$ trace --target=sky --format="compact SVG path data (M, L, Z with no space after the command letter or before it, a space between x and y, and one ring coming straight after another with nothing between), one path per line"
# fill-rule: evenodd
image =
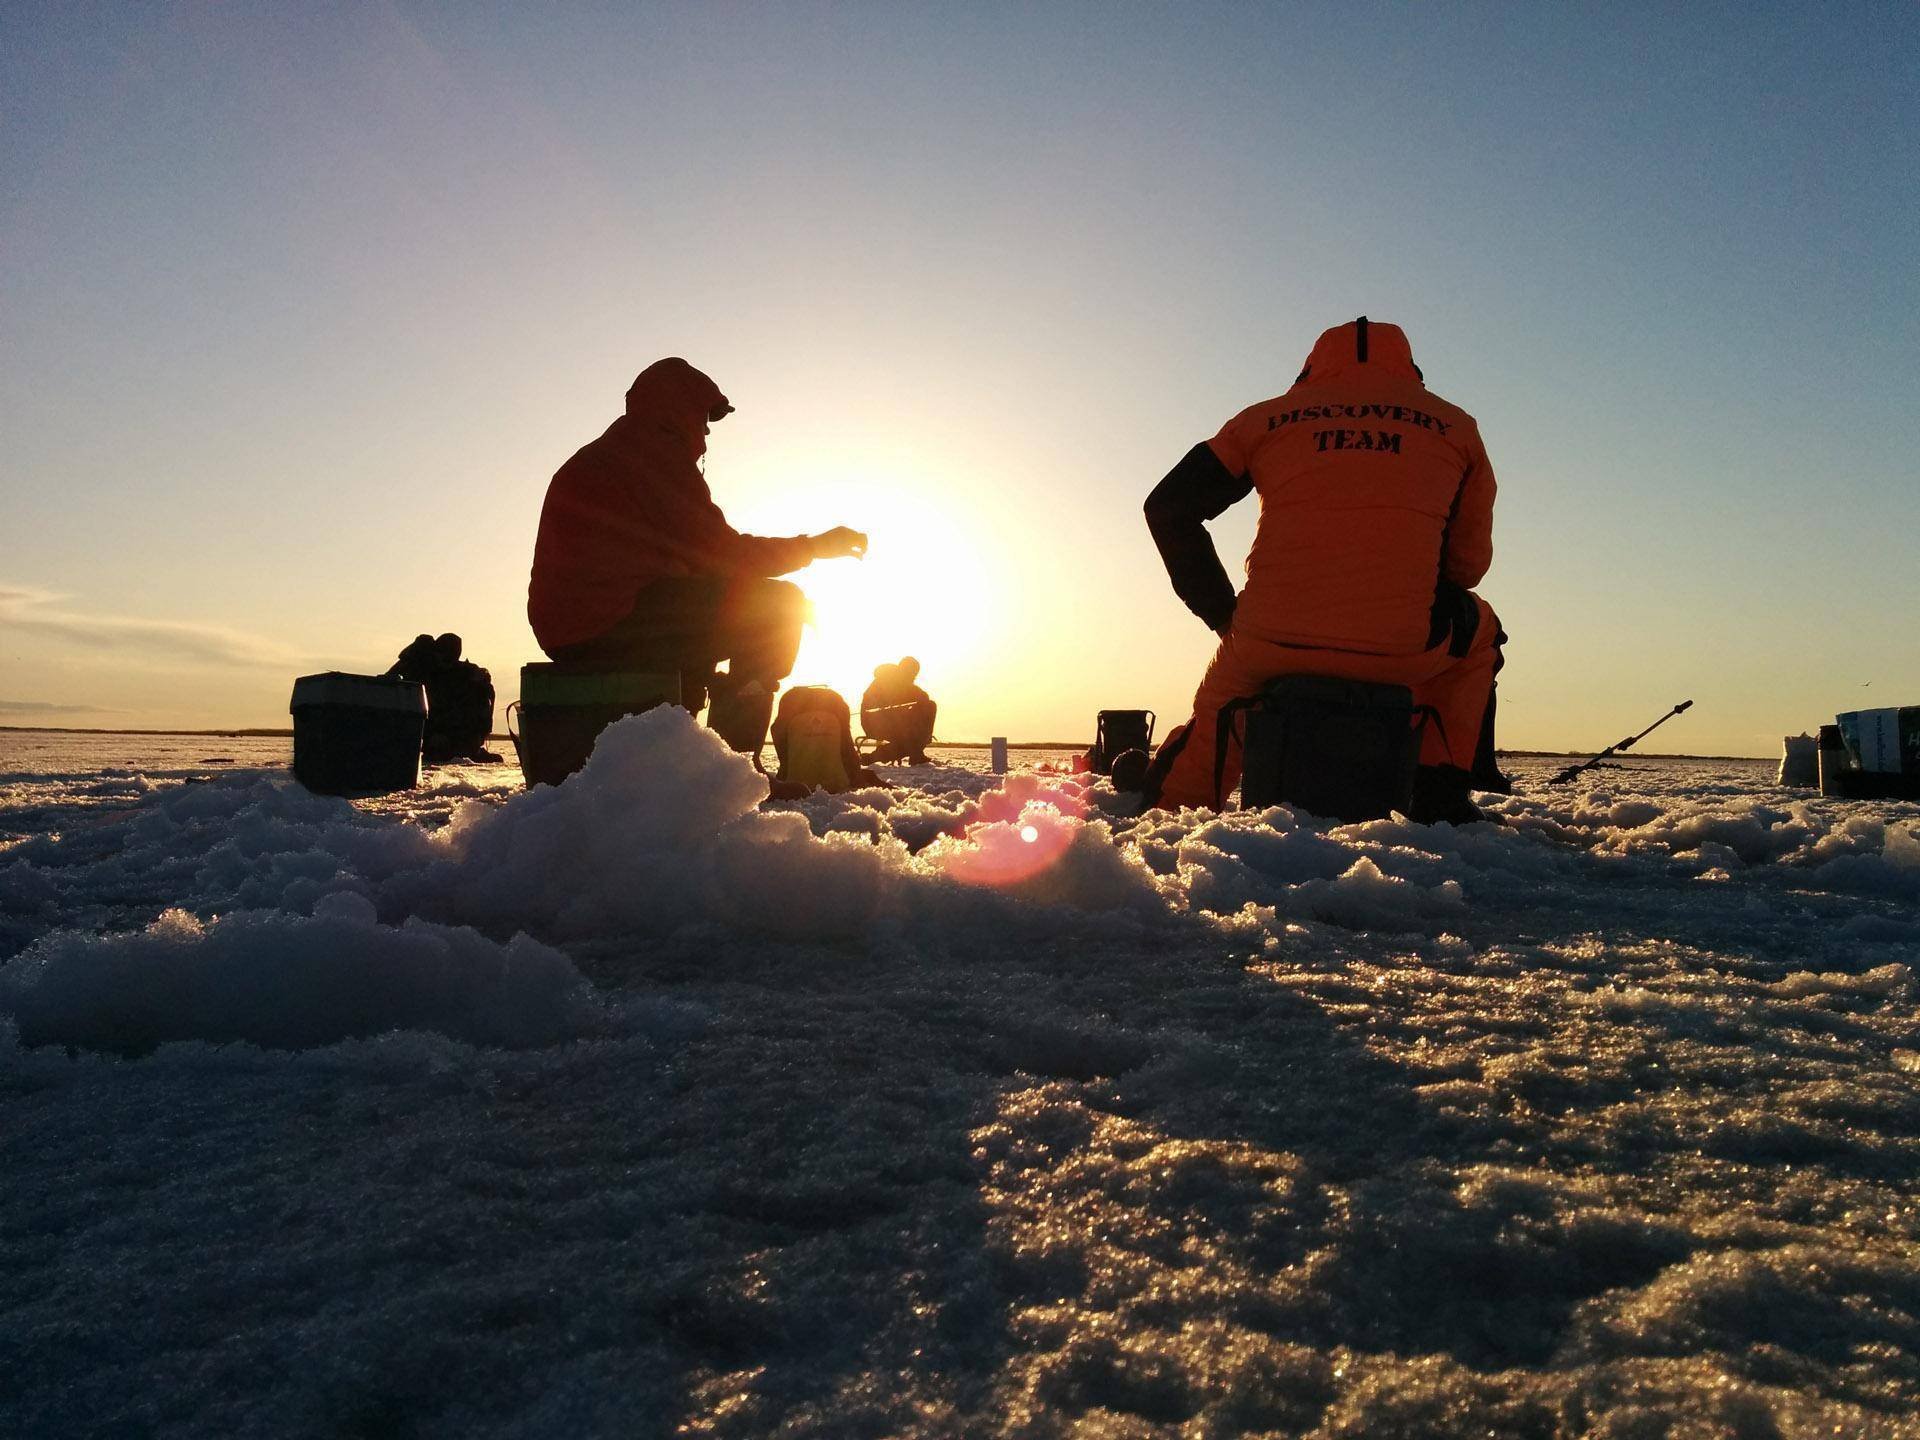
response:
M948 739L1090 740L1097 709L1152 707L1166 727L1183 717L1213 639L1173 596L1139 513L1145 494L1185 451L1242 408L1286 390L1318 331L1363 313L1404 326L1432 389L1477 415L1501 487L1487 595L1512 638L1499 694L1503 746L1595 750L1692 698L1660 748L1758 756L1841 710L1920 701L1920 408L1912 398L1920 354L1920 43L1906 6L1553 7L989 5L99 6L22 3L0 11L0 725L283 726L293 677L324 668L379 672L417 631L457 630L509 700L536 648L523 611L534 530L550 474L615 416L637 370L678 353L713 374L738 408L711 438L706 476L733 523L755 534L866 528L872 552L800 573L820 612L793 678L857 690L875 663L914 653ZM1212 527L1236 575L1255 520L1250 499Z

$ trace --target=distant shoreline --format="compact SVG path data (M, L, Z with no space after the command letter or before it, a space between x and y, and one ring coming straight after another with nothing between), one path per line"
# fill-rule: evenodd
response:
M19 733L198 737L253 738L292 738L293 731L289 728L256 728L191 730L183 729L142 729L0 725L0 733Z
M200 737L205 738L292 738L292 728L180 729L141 729L0 725L0 733ZM1717 761L1767 761L1775 757L1752 755L1708 755L1673 752L1632 751L1610 758ZM1085 751L1088 742L1055 741L1033 742L1008 740L1009 750ZM1498 755L1511 757L1553 759L1589 758L1596 752L1586 751L1499 750ZM989 750L991 741L933 741L936 748ZM499 733L488 736L490 740L511 742L510 735Z

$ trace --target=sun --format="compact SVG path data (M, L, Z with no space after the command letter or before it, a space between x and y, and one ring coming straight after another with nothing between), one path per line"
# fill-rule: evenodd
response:
M865 558L820 561L792 576L809 597L813 612L792 677L792 684L829 684L856 709L877 665L912 655L920 660L926 681L937 693L969 670L993 626L995 604L986 557L962 527L919 515L913 524L885 523L869 527L870 547Z

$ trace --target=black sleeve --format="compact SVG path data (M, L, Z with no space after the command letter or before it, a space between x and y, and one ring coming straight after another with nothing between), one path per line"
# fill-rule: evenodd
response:
M1233 477L1205 441L1195 446L1152 491L1144 506L1148 525L1178 597L1215 632L1224 633L1231 624L1236 602L1235 593L1204 524L1250 493L1253 484L1249 476Z

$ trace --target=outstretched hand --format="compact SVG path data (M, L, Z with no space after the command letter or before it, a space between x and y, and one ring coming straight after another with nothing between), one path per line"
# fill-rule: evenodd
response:
M840 526L811 538L815 559L849 557L863 557L868 547L868 535L845 526Z

